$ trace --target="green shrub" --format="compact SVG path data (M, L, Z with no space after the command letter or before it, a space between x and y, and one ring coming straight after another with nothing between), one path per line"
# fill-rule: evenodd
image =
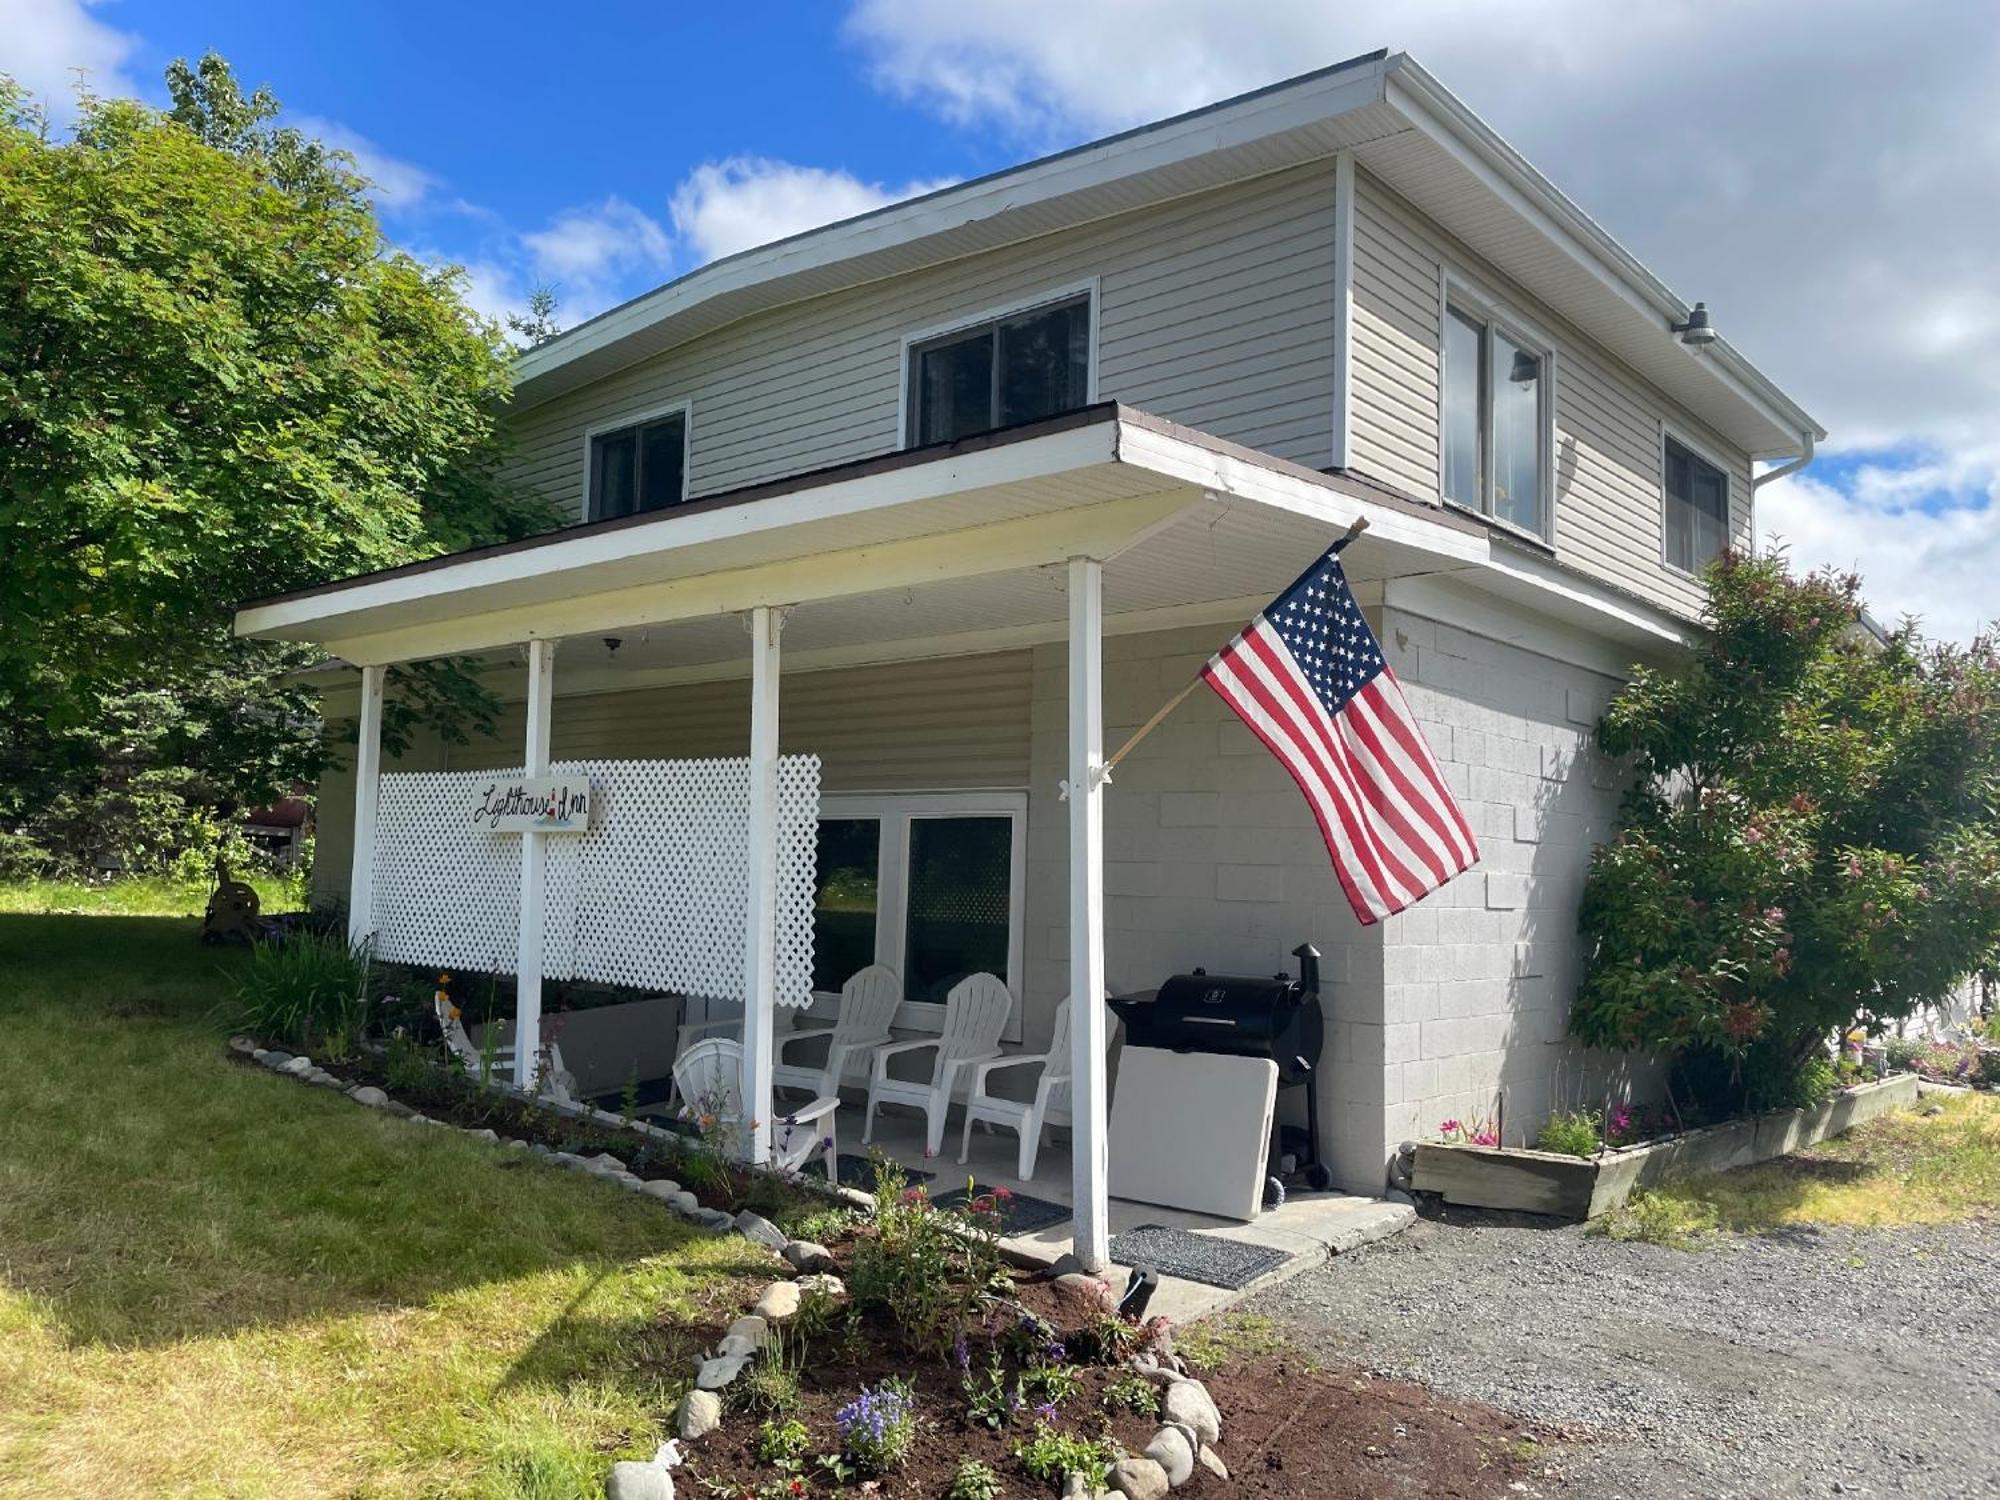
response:
M300 930L280 940L256 943L235 995L237 1025L246 1032L305 1051L335 1032L350 1042L360 1036L368 1018L370 958L365 946L349 944L345 937Z
M1160 1409L1159 1391L1152 1382L1136 1371L1127 1371L1110 1382L1103 1393L1102 1401L1108 1411L1122 1410L1141 1417L1158 1417Z
M1001 1492L1000 1478L992 1469L979 1460L969 1458L961 1461L955 1471L946 1495L946 1500L996 1500Z
M1781 556L1722 554L1704 573L1709 629L1695 650L1670 668L1636 667L1597 727L1597 747L1633 772L1614 837L1594 849L1578 920L1589 964L1569 1013L1571 1034L1589 1045L1662 1055L1676 1062L1675 1100L1711 1118L1824 1098L1832 1075L1822 1049L1853 1024L1858 1006L1890 1022L1946 1000L2000 945L2000 849L1989 792L2000 772L2000 656L1984 641L1965 647L1923 641L1912 625L1879 642L1860 629L1859 579L1822 572L1796 579Z
M1060 1487L1071 1473L1082 1473L1090 1489L1100 1485L1117 1456L1108 1441L1059 1432L1045 1423L1038 1423L1033 1436L1015 1445L1014 1456L1029 1477L1043 1484Z
M796 1472L811 1449L810 1435L804 1423L794 1418L781 1423L769 1418L761 1423L754 1441L754 1453L758 1462L778 1467L788 1472Z
M1597 1154L1602 1143L1599 1115L1594 1111L1560 1111L1551 1115L1535 1139L1534 1148L1541 1151L1587 1158Z
M1000 1218L990 1200L978 1199L964 1209L940 1210L923 1187L909 1187L902 1169L882 1159L876 1163L875 1199L870 1223L855 1245L849 1286L858 1307L884 1311L916 1346L943 1352L989 1297L1005 1274L999 1251Z
M1884 1052L1886 1064L1891 1071L1915 1071L1929 1045L1923 1038L1892 1036L1884 1041Z

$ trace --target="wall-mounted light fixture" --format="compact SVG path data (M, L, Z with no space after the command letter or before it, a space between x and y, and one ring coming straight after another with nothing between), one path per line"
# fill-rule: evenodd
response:
M1704 302L1697 302L1690 311L1685 322L1669 323L1669 330L1677 335L1684 345L1697 352L1716 342L1719 336L1711 325L1709 313Z

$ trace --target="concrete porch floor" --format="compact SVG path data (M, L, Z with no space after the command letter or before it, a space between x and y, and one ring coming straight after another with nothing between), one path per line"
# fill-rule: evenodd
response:
M1142 1225L1159 1225L1289 1252L1290 1260L1240 1289L1228 1290L1164 1275L1148 1312L1182 1323L1223 1310L1250 1295L1324 1263L1331 1256L1396 1233L1415 1218L1410 1205L1336 1192L1290 1194L1283 1206L1246 1223L1150 1204L1112 1198L1109 1206L1111 1236ZM914 1111L887 1105L878 1110L874 1145L906 1168L934 1173L933 1192L951 1191L972 1174L982 1187L1001 1188L1063 1206L1072 1204L1070 1153L1066 1141L1045 1139L1031 1181L1017 1177L1017 1138L1011 1131L974 1129L967 1164L956 1164L963 1115L954 1107L939 1157L924 1158L924 1120ZM1018 1262L1045 1266L1070 1248L1071 1224L1065 1219L1040 1231L1004 1238L1003 1249ZM861 1144L865 1109L845 1094L835 1124L839 1151L864 1157L872 1147ZM1121 1287L1129 1267L1119 1266L1113 1279Z

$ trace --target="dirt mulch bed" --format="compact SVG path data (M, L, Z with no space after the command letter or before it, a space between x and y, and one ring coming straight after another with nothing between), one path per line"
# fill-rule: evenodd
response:
M1444 1398L1420 1386L1308 1366L1292 1356L1267 1356L1229 1365L1203 1378L1223 1415L1223 1439L1217 1450L1232 1470L1227 1487L1201 1475L1213 1494L1329 1500L1378 1500L1379 1496L1434 1500L1480 1500L1524 1493L1547 1493L1560 1483L1543 1448L1557 1437L1486 1406ZM1193 1485L1175 1494L1203 1493Z
M1216 1449L1232 1471L1227 1484L1202 1471L1174 1495L1219 1500L1226 1496L1326 1500L1506 1500L1523 1493L1548 1494L1562 1488L1545 1447L1556 1438L1488 1407L1445 1399L1421 1387L1307 1366L1290 1356L1268 1356L1235 1363L1203 1377L1223 1416L1223 1440ZM964 1402L955 1371L935 1362L916 1363L875 1350L857 1361L821 1362L801 1379L801 1405L791 1413L811 1431L815 1453L837 1447L834 1414L864 1386L896 1373L913 1380L922 1420L907 1464L873 1482L875 1495L940 1500L963 1458L981 1459L1000 1477L1002 1497L1047 1500L1056 1490L1027 1478L1013 1458L1013 1446L1033 1430L1025 1420L1000 1433L962 1421ZM687 1466L679 1475L684 1492L749 1495L784 1478L754 1455L760 1415L731 1409L720 1430L690 1445ZM1119 1370L1084 1369L1085 1394L1068 1403L1055 1426L1093 1438L1108 1430L1129 1452L1140 1452L1158 1424L1151 1419L1103 1411L1102 1394ZM807 1462L805 1495L834 1494L834 1484Z

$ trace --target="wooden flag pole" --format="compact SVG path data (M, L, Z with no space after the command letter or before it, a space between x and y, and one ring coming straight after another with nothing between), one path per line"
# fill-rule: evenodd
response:
M1192 693L1201 680L1199 674L1162 706L1123 743L1105 762L1099 774L1100 778L1108 778L1112 770L1141 742L1152 732ZM1338 552L1368 528L1370 523L1365 516L1357 516L1346 531L1333 545L1331 550Z

